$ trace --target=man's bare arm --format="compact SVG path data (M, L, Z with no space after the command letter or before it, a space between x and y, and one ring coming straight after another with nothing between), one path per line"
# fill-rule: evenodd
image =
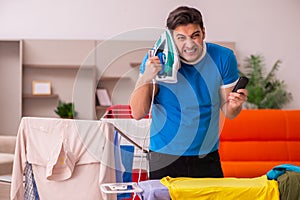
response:
M158 72L162 69L162 65L160 63L159 59L156 55L155 57L150 57L146 63L146 66L144 74L138 78L134 91L131 96L130 103L133 118L138 120L143 118L144 116L148 114L151 106L153 95L157 95L156 94L158 90L158 85L153 82Z

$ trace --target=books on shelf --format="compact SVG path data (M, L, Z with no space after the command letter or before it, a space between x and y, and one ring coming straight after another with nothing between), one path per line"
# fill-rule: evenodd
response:
M111 100L108 93L106 89L97 89L97 97L100 105L103 106L108 106L112 105Z

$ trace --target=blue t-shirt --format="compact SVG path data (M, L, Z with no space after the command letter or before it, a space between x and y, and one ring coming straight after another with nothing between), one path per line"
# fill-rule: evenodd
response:
M177 83L170 83L158 82L159 86L159 90L154 99L154 103L152 109L152 120L150 132L150 144L149 149L153 151L168 154L189 156L204 155L218 149L219 143L219 123L220 101L220 90L221 86L233 83L238 79L238 71L236 58L232 50L212 43L206 43L206 54L200 62L194 65L189 65L181 61L181 65L177 75ZM145 60L145 58L141 68L142 73Z

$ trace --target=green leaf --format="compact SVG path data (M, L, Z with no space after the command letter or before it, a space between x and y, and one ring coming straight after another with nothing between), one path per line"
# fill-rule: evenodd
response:
M62 118L74 118L76 114L76 112L74 108L74 104L72 102L66 103L60 100L59 101L58 105L54 111L56 114Z
M276 79L276 72L280 68L281 61L279 60L276 61L269 73L265 73L263 58L261 55L251 55L245 59L244 72L240 71L239 74L249 78L249 82L247 87L248 93L248 102L253 104L257 106L258 108L263 109L269 108L272 109L281 109L283 106L292 101L292 94L286 91L286 85L283 81Z

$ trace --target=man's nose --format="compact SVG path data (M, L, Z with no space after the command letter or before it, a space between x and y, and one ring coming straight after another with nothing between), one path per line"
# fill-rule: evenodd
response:
M186 47L190 48L194 46L195 42L190 38L189 37L186 41Z

